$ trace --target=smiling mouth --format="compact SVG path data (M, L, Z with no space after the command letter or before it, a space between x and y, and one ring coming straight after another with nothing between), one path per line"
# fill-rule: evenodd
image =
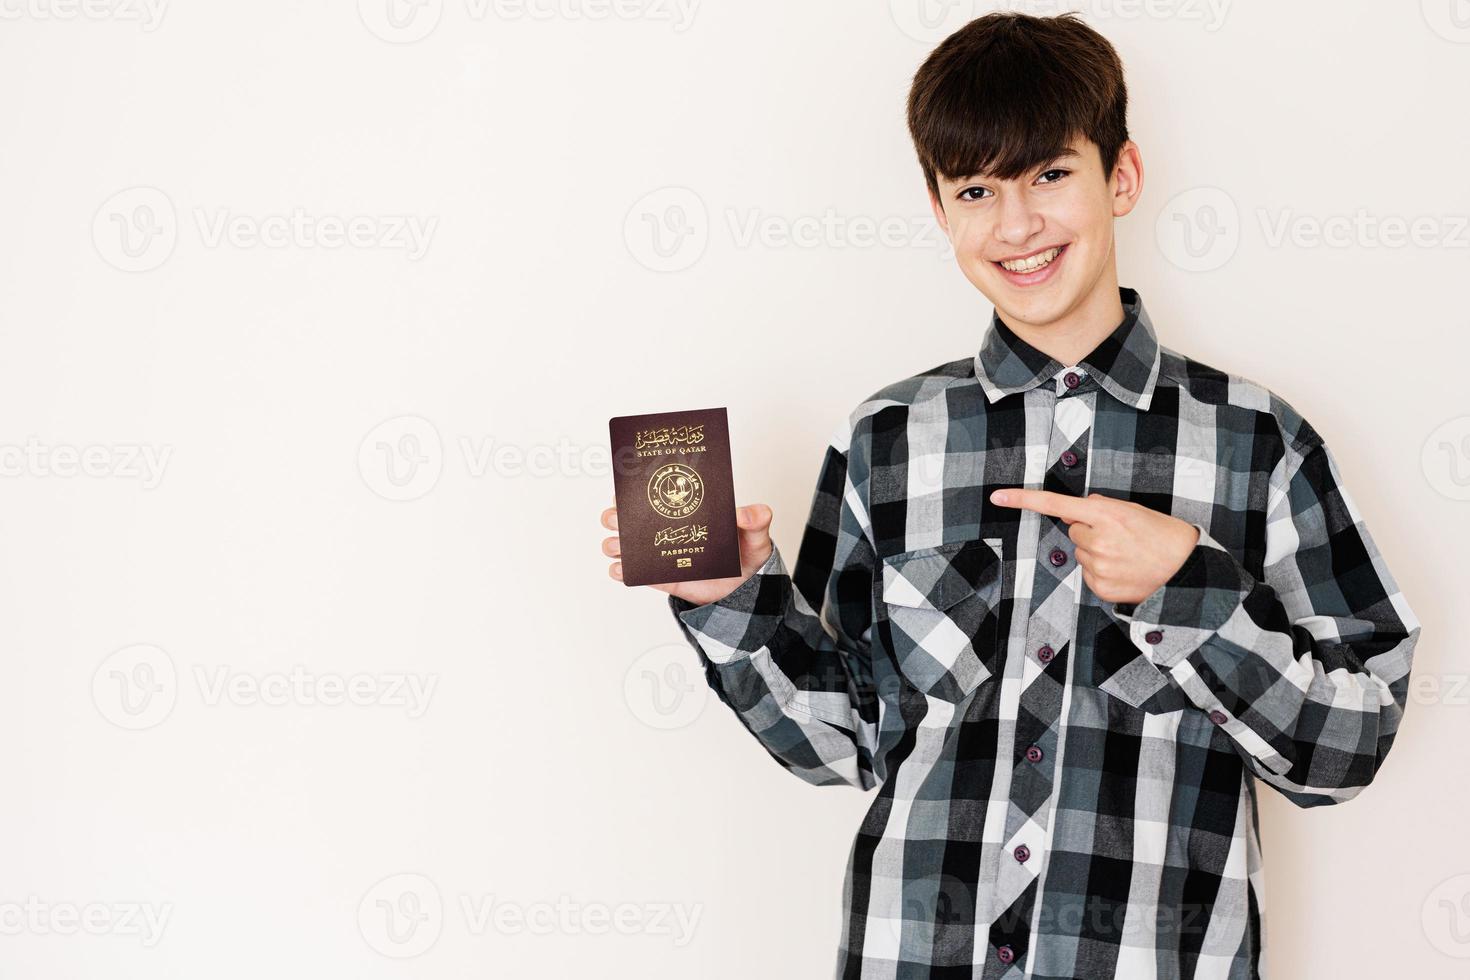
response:
M1060 256L1068 246L1064 245L1050 248L1021 259L1000 261L993 263L1009 272L1020 274L1033 273L1048 266Z

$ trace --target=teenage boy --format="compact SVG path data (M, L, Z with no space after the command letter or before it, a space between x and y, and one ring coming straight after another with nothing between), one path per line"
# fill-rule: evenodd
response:
M1133 211L1143 186L1140 150L1127 136L1124 72L1112 45L1076 18L994 13L974 21L939 45L913 79L908 118L937 219L952 241L962 272L996 309L977 352L885 386L855 408L828 444L792 574L769 536L770 508L740 507L742 578L661 586L712 687L778 762L808 782L880 788L849 852L839 978L1252 978L1260 975L1263 940L1256 787L1262 781L1303 808L1349 800L1374 779L1400 723L1419 624L1376 548L1322 438L1289 403L1263 386L1161 346L1138 291L1117 285L1113 220ZM786 834L801 821L782 818L766 830Z

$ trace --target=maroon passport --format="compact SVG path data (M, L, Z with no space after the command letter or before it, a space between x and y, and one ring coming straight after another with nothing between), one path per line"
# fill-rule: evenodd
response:
M726 408L717 408L616 417L609 420L623 580L628 586L735 577L741 572Z

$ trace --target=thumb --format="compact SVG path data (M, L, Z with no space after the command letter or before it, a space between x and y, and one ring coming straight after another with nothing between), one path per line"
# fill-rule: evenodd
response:
M769 530L773 517L772 508L763 504L753 504L737 508L737 522L742 546L748 548L759 547L769 540Z

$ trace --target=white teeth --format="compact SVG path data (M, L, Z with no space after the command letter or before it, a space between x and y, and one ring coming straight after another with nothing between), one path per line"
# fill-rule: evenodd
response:
M1061 247L1056 247L1023 260L1001 262L1002 267L1010 271L1022 273L1033 271L1050 263L1061 251Z

